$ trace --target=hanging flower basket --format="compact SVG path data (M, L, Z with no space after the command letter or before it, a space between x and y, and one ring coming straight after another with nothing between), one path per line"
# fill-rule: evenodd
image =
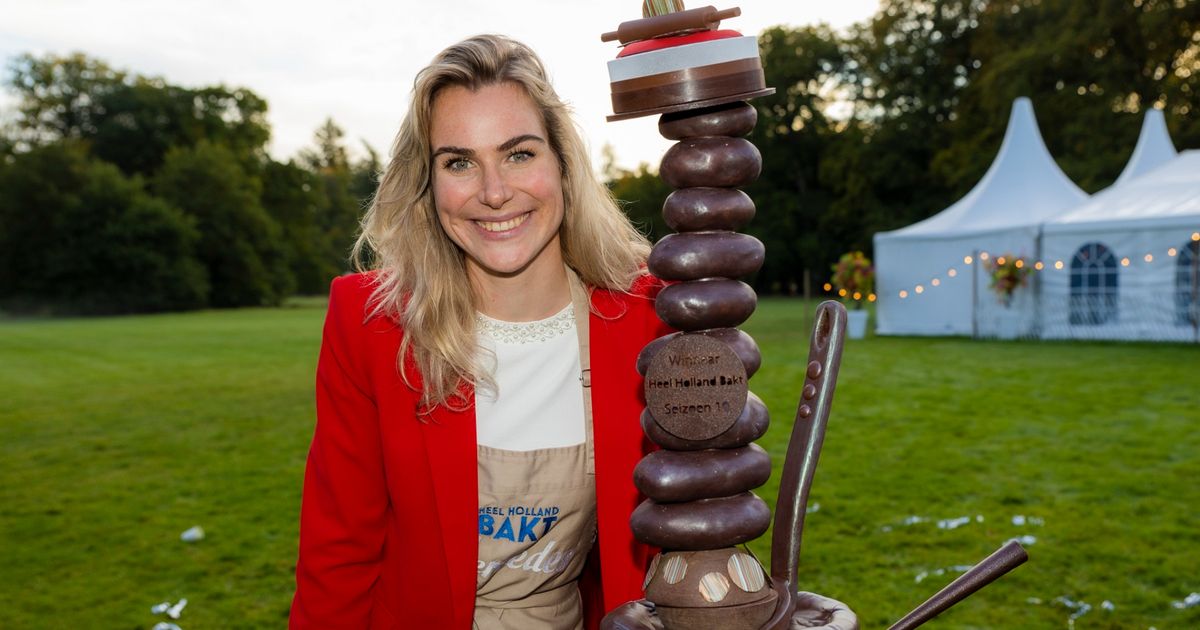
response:
M996 293L998 301L1006 308L1010 306L1014 294L1018 288L1028 285L1028 276L1032 273L1032 268L1023 257L1014 256L1008 253L988 259L985 264L990 276L990 288Z

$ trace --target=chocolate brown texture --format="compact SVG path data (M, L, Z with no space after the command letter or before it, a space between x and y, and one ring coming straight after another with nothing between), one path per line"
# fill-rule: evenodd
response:
M730 347L743 363L747 378L752 377L761 365L761 354L757 345L751 336L744 332L735 328L718 328L697 331L693 333L714 338L724 343ZM639 355L636 366L637 371L642 375L646 375L648 367L656 354L664 345L683 333L673 333L656 339L647 344Z
M748 444L764 435L769 425L768 411L763 402L752 392L748 392L746 405L731 427L718 436L705 440L689 440L677 437L662 428L648 410L642 413L641 422L642 429L652 441L664 448L677 451L734 448Z
M605 42L617 40L623 45L637 41L692 31L709 30L716 29L722 20L740 16L740 8L727 9L718 11L712 5L698 8L624 22L619 25L617 31L607 32L601 35L601 40Z
M667 139L676 140L706 136L719 136L738 137L747 135L753 130L757 120L757 109L742 100L694 112L672 113L662 115L658 124L659 133Z
M764 484L770 476L772 462L765 450L753 443L740 448L693 451L662 450L648 454L634 470L634 485L647 497L661 503L692 501L714 496L730 496L751 490Z
M718 137L699 137L682 140L668 149L660 164L660 177L671 187L677 189L693 187L737 187L749 184L756 180L761 171L761 154L751 142L742 138Z
M661 319L673 328L688 331L693 331L711 328L726 328L738 326L749 318L757 304L756 294L750 286L740 281L722 278L680 283L668 286L661 291L656 299L656 312Z
M755 273L762 265L764 248L758 239L736 232L755 215L753 200L735 187L753 183L761 170L761 157L754 145L740 137L751 131L758 116L752 107L742 101L662 115L659 132L678 141L664 156L659 173L674 190L663 206L664 218L679 233L666 236L655 245L647 265L652 274L673 282L656 297L656 311L662 320L682 332L651 341L639 356L637 369L660 386L671 370L664 368L681 339L701 336L725 345L739 361L747 381L761 366L761 354L752 337L736 328L754 312L758 298L751 287L738 279ZM649 403L652 393L647 389L648 406L640 421L647 436L664 449L646 456L635 470L635 484L648 499L635 510L630 521L635 537L665 550L655 562L688 550L691 565L718 567L729 559L733 546L762 535L770 521L770 508L752 492L770 477L770 456L752 441L765 434L769 421L766 406L747 389L735 417L724 427L703 414L686 426L671 408ZM725 578L716 570L705 575L672 576L682 581L668 584L661 571L648 576L647 594L668 630L705 627L759 630L778 608L779 597L758 561L746 555L746 561L762 581L760 588L743 592L732 586L728 597L713 598L713 589L721 594ZM698 369L679 369L679 377L686 379ZM700 402L716 394L686 395Z
M764 259L765 249L762 243L753 236L726 231L674 234L665 236L654 247L648 261L648 268L654 275L665 280L693 280L721 276L737 278L749 276L760 269Z
M709 498L683 503L660 503L647 499L633 511L630 522L635 537L645 543L665 549L678 550L714 550L743 543L758 537L766 531L770 523L770 509L763 500L749 492L727 497Z
M739 189L704 187L696 187L673 191L664 202L663 215L668 226L678 232L684 232L714 230L738 230L752 219L757 211L750 197Z

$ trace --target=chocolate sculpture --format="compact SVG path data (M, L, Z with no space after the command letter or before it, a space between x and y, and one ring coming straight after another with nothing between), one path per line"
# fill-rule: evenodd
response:
M677 232L660 239L651 252L648 270L671 283L657 296L656 311L663 321L681 332L654 340L643 351L636 366L645 378L646 410L640 420L645 434L663 449L646 456L635 469L634 483L647 498L629 519L636 539L663 549L647 572L644 592L653 609L633 602L605 617L605 628L627 630L648 628L723 630L779 630L794 627L857 628L856 616L840 602L795 590L804 514L835 387L846 321L845 308L832 301L819 306L806 375L783 473L773 539L770 577L752 555L736 547L765 533L771 520L770 508L752 492L770 477L770 457L752 441L766 433L769 412L746 384L762 363L755 340L738 328L756 309L756 292L739 279L757 272L764 260L764 246L756 238L736 232L755 215L754 202L738 188L753 182L761 171L761 155L744 137L756 124L757 112L745 100L774 93L765 84L756 38L717 28L721 20L740 15L740 9L684 9L680 0L645 0L642 19L626 22L601 40L619 40L625 48L609 65L614 113L609 121L660 114L659 132L675 143L661 161L660 176L674 190L662 208L667 224ZM1023 561L1023 550L1006 547L972 571L968 586L953 584L903 620L913 628Z

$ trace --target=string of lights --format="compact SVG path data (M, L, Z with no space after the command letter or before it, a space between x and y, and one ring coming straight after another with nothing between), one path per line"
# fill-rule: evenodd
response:
M924 294L928 290L939 287L943 284L942 276L935 276L926 283L921 283L898 290L897 294L902 300ZM1060 259L1052 261L1035 260L1031 265L1034 272L1062 271L1068 267L1069 262ZM1139 258L1124 257L1119 260L1120 267L1129 267L1141 261L1148 264L1155 260L1155 252L1147 252ZM985 251L979 251L977 261L971 253L962 257L962 264L968 267L977 263L986 263L993 255ZM956 266L950 266L945 273L945 278L956 278L960 269ZM1169 247L1164 254L1171 259L1180 254L1177 247ZM1028 263L1024 257L1017 257L1013 265L1019 269L1024 268ZM997 255L994 262L998 265L1005 265L1008 261L1004 255ZM1191 241L1200 243L1200 232L1193 232L1190 236ZM833 286L827 282L823 287L827 293L832 293ZM873 292L866 296L868 301L873 302L878 298ZM843 289L838 291L838 297L847 298L847 291ZM850 297L855 300L861 300L863 296L856 292Z

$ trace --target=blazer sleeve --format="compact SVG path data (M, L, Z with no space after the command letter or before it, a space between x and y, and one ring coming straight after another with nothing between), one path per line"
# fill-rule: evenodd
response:
M377 408L369 381L366 328L364 320L367 289L361 276L347 276L333 281L316 376L316 428L307 461L301 509L299 556L296 571L297 588L290 613L290 628L366 628L371 614L373 587L379 578L385 542L389 504L384 472Z

